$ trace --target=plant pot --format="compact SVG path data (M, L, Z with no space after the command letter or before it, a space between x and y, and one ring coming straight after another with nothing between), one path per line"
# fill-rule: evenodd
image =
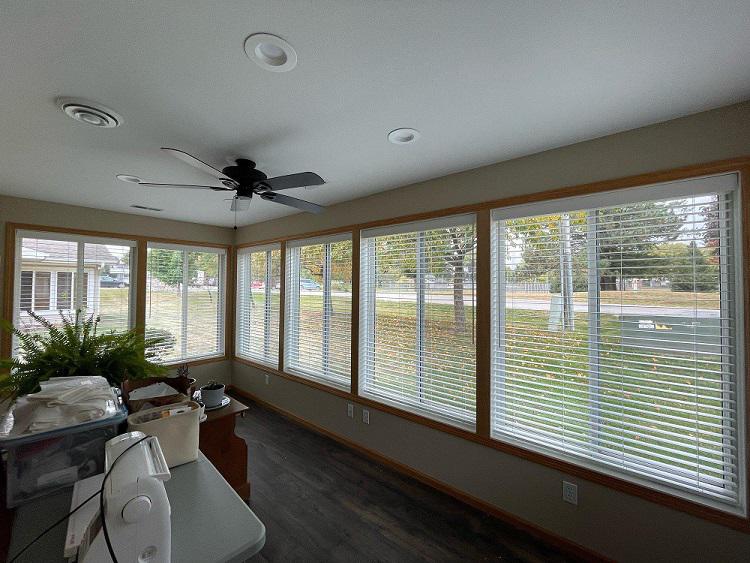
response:
M225 385L223 384L209 384L201 387L201 399L206 408L212 408L220 405L224 397Z

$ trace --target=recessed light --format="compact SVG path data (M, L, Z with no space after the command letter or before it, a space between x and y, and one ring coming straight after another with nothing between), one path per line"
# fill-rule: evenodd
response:
M150 211L159 212L163 211L163 209L151 207L135 204L130 206L132 207L130 208L134 208L142 210L146 210Z
M264 69L274 72L286 72L291 70L297 65L297 54L293 47L285 40L275 35L263 33L259 33L248 36L245 41L244 48L246 55Z
M407 144L412 143L419 139L421 135L420 132L415 129L409 128L400 128L392 131L388 134L388 140L392 143L401 145L402 144Z
M120 174L116 176L117 179L124 182L137 184L142 182L142 180L138 177L132 175Z
M97 127L104 128L113 128L121 125L123 121L122 117L109 108L93 102L68 98L59 98L56 102L62 111L71 118L83 123Z

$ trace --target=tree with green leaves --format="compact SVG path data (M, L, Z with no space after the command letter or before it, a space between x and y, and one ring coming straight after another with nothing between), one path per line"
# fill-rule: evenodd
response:
M676 240L686 218L677 210L682 202L645 202L598 210L596 214L599 261L599 283L601 291L617 290L617 279L650 277L656 274L654 252L658 245ZM550 282L552 289L559 285L560 253L560 214L541 217L513 219L506 222L510 244L520 246L521 262L515 269L517 281L537 281L541 279ZM575 212L570 214L572 259L574 266L574 289L583 292L589 283L585 277L587 260L586 244L588 216L586 212Z
M183 282L183 252L176 250L157 248L151 248L148 253L148 270L151 275L159 280L163 283L170 286L176 286Z

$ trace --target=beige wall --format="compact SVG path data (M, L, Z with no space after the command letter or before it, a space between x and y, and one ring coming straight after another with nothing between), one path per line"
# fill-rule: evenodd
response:
M4 252L6 222L33 224L45 226L91 230L130 235L152 236L159 238L169 238L221 244L232 244L234 233L232 229L108 211L5 196L0 196L0 248ZM212 379L228 382L231 375L231 362L225 361L190 367L191 375L202 381ZM0 275L0 296L3 290L4 275ZM0 269L4 268L5 255L0 262Z
M561 501L561 472L371 409L371 425L362 425L359 406L354 420L346 416L346 400L309 387L271 375L269 386L259 370L234 362L232 383L283 409L514 514L545 529L618 560L747 561L750 553L750 536L582 479L567 477L579 485L579 504L576 508ZM236 241L242 243L505 197L750 154L750 102L720 109L413 185L338 205L317 216L302 214L239 229Z

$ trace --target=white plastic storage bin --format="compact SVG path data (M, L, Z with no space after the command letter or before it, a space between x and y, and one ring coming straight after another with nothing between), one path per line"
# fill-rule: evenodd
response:
M7 494L7 506L11 508L30 500L72 485L77 481L104 471L104 443L119 434L122 426L127 417L127 409L123 406L119 406L113 415L89 422L63 428L0 440L0 448L5 452L6 462Z
M199 446L199 426L204 410L202 406L193 400L181 402L143 410L128 416L128 431L140 431L147 435L157 437L167 463L170 468L196 460L198 456Z

